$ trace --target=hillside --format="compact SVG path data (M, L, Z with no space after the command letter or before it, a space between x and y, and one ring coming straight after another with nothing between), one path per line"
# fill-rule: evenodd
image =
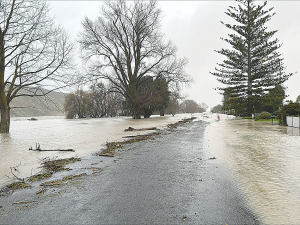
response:
M47 100L47 102L44 98L28 97L20 97L13 99L10 105L11 109L11 116L14 117L27 117L48 116L60 116L64 115L63 108L65 94L64 93L56 92L52 92L47 96L52 100ZM13 107L18 107L16 108Z

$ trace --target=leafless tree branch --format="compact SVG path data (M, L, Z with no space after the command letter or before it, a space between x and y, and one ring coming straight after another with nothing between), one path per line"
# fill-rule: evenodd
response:
M86 16L82 23L84 30L79 36L79 41L81 48L83 61L84 59L88 68L87 75L93 80L95 77L108 80L114 85L115 90L118 90L132 105L134 111L138 108L137 91L142 84L144 76L159 77L163 78L169 83L187 83L190 79L184 70L187 63L187 59L177 59L176 56L177 49L170 41L165 44L163 35L160 31L161 11L157 6L157 2L153 0L148 2L136 0L136 1L129 3L123 0L116 1L118 2L107 1L102 9L101 14L94 22ZM139 115L134 115L134 117L139 117Z

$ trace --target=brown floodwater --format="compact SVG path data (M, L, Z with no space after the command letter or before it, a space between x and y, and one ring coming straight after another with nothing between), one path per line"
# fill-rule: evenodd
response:
M40 163L45 159L67 158L75 156L80 157L90 155L98 151L105 146L106 142L121 141L123 136L130 135L135 135L149 133L154 131L123 132L127 127L140 128L156 127L160 129L165 127L170 123L174 123L182 119L192 117L188 114L180 114L173 116L163 116L165 117L153 116L148 119L134 120L129 117L103 118L95 119L84 119L68 120L63 117L37 117L38 121L30 121L25 118L12 118L10 132L9 134L0 134L0 186L5 184L14 180L9 167L16 167L19 172L14 172L19 178L25 178L40 171ZM30 146L35 150L36 143L40 143L41 149L74 149L76 152L43 152L29 151Z
M220 122L211 124L207 129L206 136L206 148L209 154L216 154L228 166L231 173L243 195L245 200L249 207L258 217L263 224L300 224L300 143L299 128L284 127L272 124L271 122L258 122L250 120L234 119L228 120L224 117Z

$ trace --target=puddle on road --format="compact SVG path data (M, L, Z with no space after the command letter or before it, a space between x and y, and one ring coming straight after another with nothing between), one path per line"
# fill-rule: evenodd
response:
M217 153L224 163L227 164L237 182L239 188L242 192L246 201L249 206L259 217L263 224L300 224L300 143L299 128L283 127L266 122L257 122L250 120L240 120L236 119L226 120L224 119L209 126L206 134L209 144L209 152Z

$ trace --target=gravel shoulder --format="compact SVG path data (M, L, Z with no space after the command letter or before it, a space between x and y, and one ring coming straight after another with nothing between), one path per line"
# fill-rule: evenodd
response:
M19 190L0 197L0 224L185 224L258 224L256 217L247 209L242 196L238 191L223 165L217 160L208 157L208 153L203 150L204 135L207 123L202 121L195 121L181 126L171 131L162 131L161 135L149 140L126 145L117 157L108 157L92 156L84 158L79 162L70 165L71 171L64 171L56 173L49 181L69 176L68 182L61 185L46 187L44 193L37 193L42 189L39 182L32 183L32 188ZM73 175L82 175L77 177Z

